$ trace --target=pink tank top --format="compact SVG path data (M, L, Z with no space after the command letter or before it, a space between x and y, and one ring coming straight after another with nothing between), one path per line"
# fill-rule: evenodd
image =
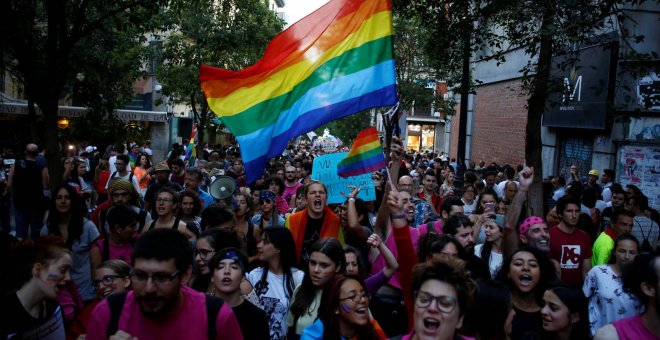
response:
M423 225L418 228L408 227L415 252L417 252L418 245L418 241L421 236L427 233L426 225ZM372 261L372 269L370 275L374 275L380 272L386 265L384 258L378 253L377 257L370 256L370 260ZM398 259L398 254L395 243L393 232L390 232L389 236L384 242L386 247L393 253L394 257ZM397 288L401 289L401 284L399 278L399 274L397 270L387 283Z
M626 318L612 323L616 330L618 336L620 340L655 340L659 338L650 332L643 324L640 314L632 317Z

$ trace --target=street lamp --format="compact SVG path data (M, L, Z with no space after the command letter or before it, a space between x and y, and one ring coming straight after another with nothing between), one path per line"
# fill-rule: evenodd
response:
M66 129L69 125L70 122L69 121L67 117L61 117L57 122L58 128L61 129Z

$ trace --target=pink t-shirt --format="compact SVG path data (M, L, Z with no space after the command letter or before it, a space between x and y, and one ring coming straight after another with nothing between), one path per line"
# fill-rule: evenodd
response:
M418 228L408 227L415 252L417 252L418 246L418 241L421 235L427 234L426 223ZM372 259L372 269L370 275L376 274L384 268L386 267L386 263L384 259L380 253L374 259L370 255L370 259ZM385 242L385 246L393 253L394 257L398 259L398 254L395 243L394 237L394 233L392 231ZM401 289L401 286L399 278L399 273L395 272L387 283L397 288Z
M654 334L645 327L641 318L641 315L637 315L632 317L627 318L617 321L612 324L615 328L618 336L620 340L646 340L657 339Z
M182 304L174 311L165 316L155 320L144 317L137 302L133 291L128 293L121 314L117 330L121 330L141 340L158 339L207 339L207 324L205 294L194 291L190 287L183 286L180 291L183 297ZM238 323L229 304L223 303L216 320L217 339L243 339ZM94 310L88 326L87 340L106 339L106 330L111 317L107 299L98 304Z
M114 259L122 260L128 264L132 264L132 245L129 243L121 246L117 246L109 243L110 247L109 252L109 260L116 260ZM99 252L103 257L104 243L103 239L97 239L92 245L93 248L99 248Z

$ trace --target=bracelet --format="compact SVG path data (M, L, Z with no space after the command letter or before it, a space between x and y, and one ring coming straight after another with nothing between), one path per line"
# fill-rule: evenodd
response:
M355 202L355 198L351 197L349 197L348 200L348 202Z
M406 218L406 214L404 213L402 213L397 215L393 214L390 214L391 219L393 220L400 219L404 219Z

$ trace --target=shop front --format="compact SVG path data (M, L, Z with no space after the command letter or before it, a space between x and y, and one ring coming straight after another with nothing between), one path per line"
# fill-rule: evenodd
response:
M416 120L407 120L406 135L406 149L420 152L425 151L433 151L437 149L436 140L437 133L436 128L439 124L435 122Z

